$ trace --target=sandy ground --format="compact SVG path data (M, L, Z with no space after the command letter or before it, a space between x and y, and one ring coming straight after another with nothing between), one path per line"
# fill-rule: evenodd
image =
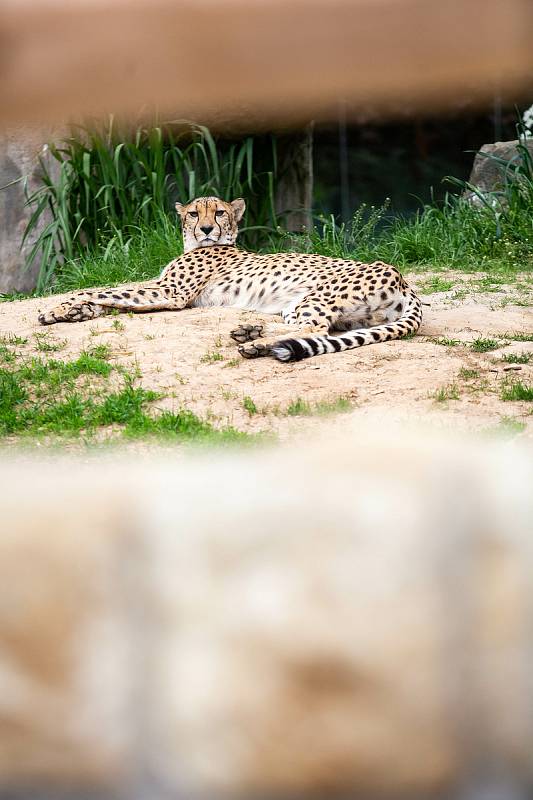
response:
M244 431L274 431L283 439L324 425L343 426L348 415L363 422L365 417L391 422L423 419L456 430L487 430L510 418L526 424L521 436L533 438L532 403L501 401L500 396L502 381L513 379L531 385L533 365L511 365L501 361L502 354L533 352L533 342L512 342L497 338L500 333L533 333L533 310L531 306L531 279L523 275L519 296L514 285L475 286L484 274L438 273L438 277L454 284L449 291L421 295L426 304L423 324L416 338L369 346L343 353L314 358L289 366L270 359L242 360L227 333L242 321L263 320L271 337L290 331L277 318L229 309L202 309L104 318L79 324L58 324L46 329L37 323L37 313L60 301L60 297L33 299L0 304L0 337L12 334L28 338L28 344L20 350L26 354L37 353L37 333L62 346L59 352L39 356L66 359L75 358L82 350L103 342L111 348L112 362L139 368L142 386L164 392L166 396L155 405L174 410L185 407L219 425L230 424ZM298 398L310 403L333 402L340 397L350 398L353 410L333 416L289 416L285 411ZM467 344L480 337L497 339L503 347L486 353L476 353ZM440 388L455 384L460 399L439 402L434 396ZM426 292L432 274L406 275L410 283ZM448 347L434 341L441 336L463 343ZM259 413L249 413L243 405L244 398L251 398ZM478 371L476 378L460 376L461 368Z

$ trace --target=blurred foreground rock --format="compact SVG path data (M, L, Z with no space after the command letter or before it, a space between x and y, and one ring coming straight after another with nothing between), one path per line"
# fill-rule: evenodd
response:
M394 436L347 431L343 441L310 444L302 449L188 456L180 461L97 460L88 463L4 461L1 468L2 533L0 543L0 798L126 798L130 800L305 797L449 797L493 773L519 787L533 787L533 582L533 468L530 450L502 444L459 445L427 434Z

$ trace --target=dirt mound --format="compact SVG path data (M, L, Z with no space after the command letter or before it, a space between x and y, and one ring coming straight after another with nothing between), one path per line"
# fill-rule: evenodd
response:
M157 407L175 410L186 407L203 417L247 431L272 430L283 438L322 425L329 411L407 420L430 419L441 425L467 429L486 429L501 425L525 436L533 436L532 403L501 399L505 386L516 381L531 385L533 363L515 363L501 358L533 352L533 342L524 339L533 333L530 286L526 282L490 284L486 276L457 273L421 274L406 276L428 304L420 333L411 339L380 344L287 365L268 359L247 361L240 358L228 332L242 321L263 320L269 336L282 335L291 329L271 317L229 309L192 309L178 312L112 316L78 324L59 324L47 329L37 323L38 311L56 303L59 298L41 298L0 304L0 335L27 337L24 353L68 359L76 357L80 351L104 342L111 349L111 362L137 368L143 386L164 393ZM344 414L329 418L335 426L344 424ZM58 349L43 354L43 341ZM447 290L429 293L432 287L443 287ZM524 341L513 339L518 333Z

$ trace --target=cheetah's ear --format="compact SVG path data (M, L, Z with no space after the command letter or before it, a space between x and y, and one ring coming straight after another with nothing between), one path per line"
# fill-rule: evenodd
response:
M235 214L235 218L238 223L242 218L246 207L245 200L241 198L238 198L230 202L231 207L232 207Z
M178 213L181 216L183 216L185 210L185 206L182 204L178 202L175 203L175 208Z

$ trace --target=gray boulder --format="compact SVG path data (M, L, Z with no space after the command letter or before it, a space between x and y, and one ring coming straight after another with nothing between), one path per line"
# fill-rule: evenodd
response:
M39 162L39 154L43 156L49 163L55 161L46 153L45 142L51 140L51 131L26 127L4 130L0 135L0 188L0 204L0 292L7 293L32 291L36 286L40 265L38 258L29 269L25 268L27 258L39 233L50 220L42 217L38 227L22 246L23 235L33 210L27 206L22 177L27 176L28 192L34 192L42 183L42 174Z
M475 157L472 170L469 179L470 184L483 194L500 191L504 189L506 178L506 165L496 162L496 158L502 159L508 164L519 161L520 154L517 148L518 140L483 145ZM533 157L533 140L526 140L527 147ZM475 199L476 195L468 190L465 194L468 198Z

